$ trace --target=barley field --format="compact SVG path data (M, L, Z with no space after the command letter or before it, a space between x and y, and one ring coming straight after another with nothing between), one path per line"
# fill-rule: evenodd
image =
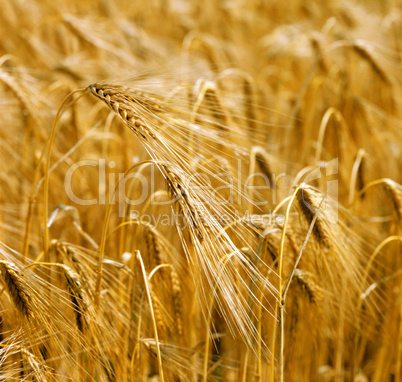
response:
M402 0L263 1L259 0L159 0L141 1L119 0L0 0L0 381L86 381L303 382L402 382Z

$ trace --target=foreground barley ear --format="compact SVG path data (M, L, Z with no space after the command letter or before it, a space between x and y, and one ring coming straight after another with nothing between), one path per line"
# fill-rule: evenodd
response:
M133 106L137 106L137 108L143 108L144 106L154 111L159 110L160 106L151 100L149 96L145 97L139 93L137 97L135 98L122 88L115 85L96 83L89 86L89 91L108 105L110 109L117 113L120 117L141 140L156 139L156 136L149 126L143 119L141 115L137 112Z
M308 226L310 225L314 218L315 213L319 206L322 199L322 195L311 187L305 184L303 184L300 188L297 194L296 200L296 204L300 212L301 217L305 220ZM332 244L331 232L329 230L328 223L324 220L328 218L321 210L317 218L313 231L313 235L319 245L326 248L330 248Z
M208 229L208 223L202 211L195 206L188 191L185 186L185 182L177 169L173 169L172 166L162 165L164 175L167 181L168 188L170 195L178 201L180 210L186 219L190 227L190 229L194 231L200 242L202 242L206 235L206 229Z
M223 278L219 275L220 259L228 252L236 252L238 257L244 258L234 241L226 232L222 232L221 215L226 214L229 219L235 220L235 213L229 203L215 203L225 201L204 181L198 180L195 185L188 182L194 176L193 157L204 155L207 159L217 152L222 155L222 150L214 148L222 138L217 128L200 112L198 117L202 123L198 124L191 123L191 115L186 108L175 107L147 91L143 93L120 85L95 83L88 88L90 92L109 106L136 135L151 157L157 161L157 165L167 183L168 189L181 214L190 238L191 247L180 230L179 234L183 249L194 264L199 264L194 280L200 284L198 288L203 304L207 304L211 285L218 279L219 301L225 320L242 333L243 339L251 343L250 333L255 333L256 329L248 313L248 301L243 294L233 295L233 281L226 273ZM245 291L249 289L247 277L254 275L253 281L259 289L263 284L277 297L277 292L273 286L259 271L246 261L241 261L241 266L248 276L240 277L240 282ZM194 136L193 142L205 141L207 149L197 144L197 148L204 151L193 150L187 142ZM99 267L95 298L95 305L98 307L101 275L101 267ZM237 241L247 241L247 234L243 226L235 234ZM227 148L238 154L248 151L234 144ZM225 181L223 182L240 195L242 191ZM104 249L103 243L99 250L103 257ZM197 136L191 133L197 131ZM178 227L181 222L176 222Z
M75 314L78 329L83 332L88 328L88 324L87 317L90 312L90 304L89 299L84 289L81 281L80 276L71 269L65 265L60 264L63 270L63 272L66 282Z
M31 289L30 289L23 273L13 264L7 261L1 260L0 263L0 271L1 271L4 284L11 298L21 315L26 318L34 318L35 304L34 305Z

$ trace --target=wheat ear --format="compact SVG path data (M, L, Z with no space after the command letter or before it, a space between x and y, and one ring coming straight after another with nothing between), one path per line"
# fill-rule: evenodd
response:
M297 194L296 200L296 204L298 208L303 219L307 222L309 227L314 218L316 212L320 204L322 199L322 195L307 185L303 185L299 190ZM314 237L318 243L322 246L327 248L331 247L331 234L324 220L325 218L319 215L318 216L312 232Z
M65 278L68 290L74 310L78 329L82 332L88 327L88 323L86 317L88 313L90 304L89 305L89 300L84 290L83 289L81 280L79 275L70 268L68 266L60 264L63 270L64 278Z
M165 178L167 182L169 192L171 197L174 197L178 201L180 209L185 217L190 226L194 231L200 241L204 241L204 234L203 232L207 226L206 220L203 213L198 209L192 201L188 191L183 180L179 173L167 165L163 165L162 167Z
M391 83L387 74L379 64L370 51L368 46L366 46L359 42L354 42L352 45L353 50L361 57L368 62L372 69L378 76L382 80L387 83Z
M402 185L401 185L394 181L390 179L386 179L385 182L387 191L390 193L399 221L402 223Z
M39 382L47 382L48 380L46 371L45 367L41 361L33 354L29 351L25 349L21 348L21 354L23 359L28 363L31 368L33 372L33 380Z
M318 292L318 288L317 286L312 279L311 275L306 272L299 269L295 269L294 271L293 278L296 283L305 294L310 302L315 304L320 297Z
M393 180L388 178L384 178L373 181L369 183L360 191L358 193L352 202L349 206L353 205L359 197L363 195L371 188L376 185L382 184L389 193L392 199L393 205L399 220L402 221L402 186Z
M173 264L170 264L170 278L172 289L172 298L173 306L175 314L175 319L178 333L181 338L183 333L182 314L182 302L183 300L181 287L180 280L179 276L174 268ZM153 267L160 265L166 262L161 246L161 244L157 233L153 227L147 226L146 236L146 240L149 254L150 258L154 260L155 264L152 264L152 268Z
M29 318L34 317L35 306L34 306L32 297L30 289L26 280L24 276L20 270L13 264L7 261L1 260L0 263L0 269L3 277L3 281L8 292L10 296L18 310L24 317Z
M365 182L364 179L364 166L366 154L364 149L359 149L356 156L352 171L350 183L349 204L353 203L355 190L357 185L358 191L361 191L364 187ZM361 194L361 198L365 197Z
M130 127L139 138L146 139L157 139L154 133L135 109L134 105L139 108L144 107L152 108L152 110L159 110L160 106L151 99L148 94L145 100L141 92L137 94L138 98L135 98L129 94L122 88L106 84L96 83L89 86L89 91L98 98L105 102L110 108L112 110L119 115L122 120Z

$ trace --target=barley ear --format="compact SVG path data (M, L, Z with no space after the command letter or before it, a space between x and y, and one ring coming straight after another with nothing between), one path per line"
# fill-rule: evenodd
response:
M1 271L4 284L10 296L16 307L23 317L30 318L35 318L34 310L35 312L35 307L31 293L31 291L25 278L22 272L13 264L9 262L2 260L0 263L0 271Z
M319 193L312 188L305 185L300 188L296 198L297 203L296 203L301 216L306 222L309 226L314 218L315 213L319 207L322 197ZM313 229L313 235L319 245L323 247L330 248L332 240L331 239L331 234L327 225L325 221L325 215L320 211Z
M397 214L399 220L402 224L402 186L396 182L390 179L384 179L385 187L390 194L391 197L394 205L395 210Z
M307 297L310 302L312 303L316 303L320 298L320 296L319 291L317 286L312 279L311 275L306 272L299 269L295 269L293 276L293 278L302 291Z
M87 316L89 311L89 300L85 292L81 281L80 276L67 266L62 265L63 273L74 310L76 318L77 328L83 333L88 326Z
M21 348L21 354L23 359L30 367L32 369L33 375L32 377L34 381L41 382L46 382L48 381L46 369L43 363L33 354L29 351L25 349Z

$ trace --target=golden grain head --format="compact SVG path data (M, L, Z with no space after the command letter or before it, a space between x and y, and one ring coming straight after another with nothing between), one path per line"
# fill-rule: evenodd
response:
M311 224L324 196L319 193L309 186L305 186L300 188L297 195L296 201L301 216L308 226ZM313 230L313 235L319 245L327 248L331 248L332 236L328 222L326 221L327 217L322 209L318 214Z
M391 179L387 179L385 182L386 186L386 188L390 194L394 207L394 209L398 217L398 221L402 223L402 186L396 182Z
M140 138L146 140L150 138L156 139L155 134L149 126L143 119L140 112L143 107L136 102L134 98L129 94L125 93L124 89L120 89L117 87L109 86L105 84L99 84L97 83L89 86L89 91L108 105L110 109L116 113L136 134Z
M90 302L87 294L84 289L80 276L70 268L64 264L62 267L67 287L69 293L76 318L77 328L82 332L84 332L88 326L88 317L90 313Z
M29 319L35 317L35 312L38 308L34 301L32 294L33 292L29 285L29 283L21 270L15 265L7 261L1 260L0 263L0 270L2 274L3 282L13 303L22 316Z

